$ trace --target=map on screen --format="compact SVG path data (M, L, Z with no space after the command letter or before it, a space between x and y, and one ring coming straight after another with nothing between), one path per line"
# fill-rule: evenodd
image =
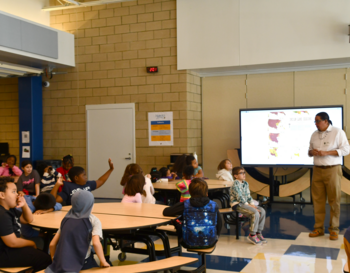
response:
M289 165L294 166L313 165L313 158L308 156L310 138L313 132L317 130L314 122L316 114L320 112L326 112L329 116L334 126L343 129L343 106L324 106L322 107L289 108L269 109L240 109L240 128L242 165L250 166L257 165L262 166Z

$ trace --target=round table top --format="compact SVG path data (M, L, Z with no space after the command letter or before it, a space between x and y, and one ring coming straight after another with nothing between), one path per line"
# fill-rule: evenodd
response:
M128 216L143 217L152 218L169 219L173 219L176 217L169 217L163 216L163 210L169 206L155 204L141 203L126 203L114 202L112 203L95 203L91 213L95 214L99 214L120 215ZM71 209L71 206L64 206L61 211L67 211Z
M98 217L101 222L103 230L133 230L143 228L148 228L154 226L159 226L169 224L171 219L154 218L131 216L120 215L98 214L96 212L95 216ZM66 216L67 211L56 211L50 213L39 215L34 215L34 221L30 225L40 228L53 229L59 229L62 219Z
M233 183L229 181L211 180L206 180L208 185L208 189L211 190L223 189L230 188L232 184ZM175 186L178 181L174 181L176 182L160 183L153 183L154 189L157 190L177 190L176 186ZM217 181L213 183L207 181L209 181Z

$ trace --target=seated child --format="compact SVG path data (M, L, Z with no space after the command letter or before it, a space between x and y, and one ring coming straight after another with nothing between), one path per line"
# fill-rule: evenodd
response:
M32 241L21 238L21 224L27 224L33 222L33 215L23 196L18 196L16 184L13 182L13 178L5 177L0 178L0 257L0 267L33 267L33 272L37 272L44 269L51 264L51 259L48 254L36 249L36 244ZM21 212L14 208L22 208L22 212Z
M194 168L190 165L191 166L186 166L183 172L183 174L182 176L184 179L176 183L176 187L181 194L180 202L184 202L185 200L190 199L191 196L189 192L189 185L190 187L192 177L194 173Z
M56 203L56 199L52 194L45 192L38 194L38 197L31 196L26 194L24 197L28 206L32 213L36 215L48 213L54 211L58 211L62 209L62 205L60 203ZM32 226L26 224L22 224L21 231L23 238L27 239L32 240L36 243L38 248L42 249L44 245L43 234L36 230L32 228ZM22 212L22 208L16 208L21 212Z
M209 199L208 194L208 186L206 182L199 178L194 178L189 187L189 191L191 195L191 198L164 209L163 214L165 216L172 216L181 215L182 225L177 224L175 225L182 245L186 248L212 248L216 243L220 234L222 226L222 222L218 206L215 202Z
M204 174L202 169L199 165L198 167L198 163L197 161L193 155L190 155L186 157L186 164L188 165L192 165L194 169L194 173L193 177L200 177L200 178L204 176Z
M161 174L161 178L165 178L169 180L167 181L173 181L175 180L177 175L175 174L177 173L171 172L169 171L171 170L165 167L163 167L159 169L159 171Z
M0 168L0 176L19 176L23 173L22 172L15 164L16 164L16 156L12 155L9 155L6 160L6 164L5 162L3 162L1 167Z
M71 182L71 181L68 174L69 170L73 167L74 167L74 159L72 155L71 154L63 157L62 162L62 166L58 168L57 169L56 171L60 173L62 176L64 181Z
M32 169L34 168L33 167L31 161L27 160L23 160L21 165L22 167L23 173L19 178L17 182L17 184L18 192L22 194L38 196L40 192L40 177L37 171Z
M103 239L101 222L97 217L91 214L94 202L94 197L91 192L85 191L79 191L72 196L72 207L62 221L60 227L50 244L50 252L53 262L45 271L46 273L67 272L78 272L98 266L91 252L91 245L93 245L95 251L101 263L100 267L107 267L111 266L106 261L103 253L103 249L100 240Z
M250 219L250 233L248 239L251 243L256 244L267 243L267 240L263 237L262 232L264 227L266 214L264 208L254 205L254 201L250 194L249 185L245 180L245 170L241 167L236 167L232 169L232 173L235 179L232 186L230 190L230 201L232 208L236 210ZM239 202L238 204L234 205L235 202Z
M72 182L63 181L62 183L60 179L57 182L51 192L51 194L55 196L57 203L65 203L65 205L71 205L71 199L73 195L77 192L82 190L87 191L93 191L98 188L102 186L107 180L114 169L113 163L110 158L108 161L109 165L109 170L96 181L88 181L84 168L80 167L73 167L70 169L68 174ZM58 190L63 183L63 187L61 192L57 193Z
M233 178L231 171L232 173L232 164L230 160L228 159L224 159L226 160L221 161L219 165L218 166L218 172L216 175L216 176L219 180L230 181L234 181Z
M186 159L187 155L186 154L182 154L182 155L177 157L172 169L172 172L176 173L177 175L176 179L182 179L182 176L184 168L188 165L186 163Z
M144 189L145 181L145 177L141 174L136 174L131 177L127 183L125 187L125 193L123 198L121 202L124 203L142 203L142 195L147 195L147 194Z
M41 178L40 187L41 192L51 192L56 183L58 178L62 177L62 174L58 172L50 166L45 163L43 163L37 167L37 170Z
M126 170L125 168L124 174L120 183L123 187L123 189L122 193L125 194L125 188L127 183L132 176L135 175L139 174L144 175L142 168L137 164L133 163L128 165L127 164ZM145 178L145 183L143 188L145 192L145 195L142 195L142 203L148 203L155 204L156 201L153 195L155 193L153 185L151 180L151 176L152 175L148 174L144 176Z

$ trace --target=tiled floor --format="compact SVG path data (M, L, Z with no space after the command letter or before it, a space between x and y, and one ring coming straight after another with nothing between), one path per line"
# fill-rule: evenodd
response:
M264 235L268 240L268 244L255 246L246 240L246 236L248 229L247 223L242 227L240 240L236 240L234 225L229 229L223 228L220 238L215 251L207 257L207 272L213 273L226 272L241 272L245 273L266 272L289 272L293 273L316 272L320 273L341 272L346 260L346 256L343 247L343 236L340 235L338 241L330 241L328 233L323 236L316 238L309 238L308 233L312 230L314 222L312 205L308 205L302 209L298 206L279 204L275 204L267 210L266 226L264 231ZM120 251L111 251L111 259L115 265L120 265L128 263L143 262L148 260L145 255L127 254L127 260L120 264L117 257ZM350 223L350 205L342 205L340 228L342 235ZM184 251L184 255L191 256L195 254ZM171 244L175 245L176 239L171 237ZM329 222L329 213L326 217L326 222Z

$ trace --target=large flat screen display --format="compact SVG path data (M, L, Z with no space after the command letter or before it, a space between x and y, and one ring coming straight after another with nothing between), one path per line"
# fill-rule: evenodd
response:
M319 107L283 108L265 109L240 109L240 126L241 148L241 163L245 166L313 166L313 158L308 156L309 143L312 133L317 130L314 122L316 114L320 112L327 112L334 126L343 129L343 106L321 106Z

